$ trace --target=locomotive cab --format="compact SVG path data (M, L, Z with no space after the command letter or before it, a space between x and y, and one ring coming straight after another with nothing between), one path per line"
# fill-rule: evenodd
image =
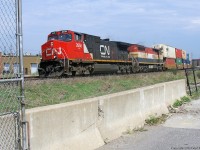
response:
M88 60L92 59L92 58L87 49L87 48L84 43L84 38L83 34L75 32L68 30L62 30L64 31L51 32L48 36L47 42L41 46L42 52L42 59L39 65L39 69L38 70L40 77L49 77L60 76L65 72L69 72L69 61L72 60L83 59Z

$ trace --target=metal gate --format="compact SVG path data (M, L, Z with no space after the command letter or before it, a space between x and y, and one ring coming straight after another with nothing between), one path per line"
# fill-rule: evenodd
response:
M192 96L192 93L194 92L194 88L197 94L198 90L198 87L200 83L199 81L200 79L200 68L198 67L195 68L191 68L185 69L185 73L186 77L187 85L189 92L190 96Z
M0 0L0 150L18 150L23 149L23 150L27 149L26 138L26 129L25 114L24 91L24 85L23 64L23 60L22 29L22 25L21 0Z

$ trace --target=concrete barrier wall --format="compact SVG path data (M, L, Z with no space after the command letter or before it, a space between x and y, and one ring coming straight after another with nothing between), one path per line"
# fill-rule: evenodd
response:
M93 149L98 147L104 144L98 129L97 130L98 110L98 101L91 99L91 100L71 102L72 103L61 104L27 110L27 119L29 123L30 133L30 138L31 150L59 150L86 149Z
M185 80L178 80L170 82L158 84L151 86L127 91L108 95L85 100L84 100L62 104L31 109L27 111L27 119L30 124L30 138L31 150L36 150L67 149L71 150L75 149L90 150L97 148L103 145L105 141L109 141L119 137L122 133L132 129L142 127L144 124L146 118L150 115L160 115L168 112L167 106L173 103L177 99L186 95Z

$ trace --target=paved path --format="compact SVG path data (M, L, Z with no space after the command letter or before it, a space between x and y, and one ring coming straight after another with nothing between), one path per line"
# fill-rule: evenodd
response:
M180 110L178 113L174 114L162 125L151 127L144 127L148 130L147 131L137 132L133 134L129 135L123 135L123 136L100 148L97 150L200 150L200 100L196 100L191 102L180 108Z

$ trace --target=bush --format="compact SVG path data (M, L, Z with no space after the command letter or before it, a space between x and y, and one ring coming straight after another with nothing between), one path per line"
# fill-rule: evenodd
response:
M174 108L176 108L182 105L183 104L191 101L189 97L185 96L183 97L179 100L176 100L173 105Z
M185 96L181 98L181 101L185 103L188 102L190 102L191 101L189 97Z
M173 105L174 108L176 108L182 105L184 103L182 101L178 100L176 100Z

